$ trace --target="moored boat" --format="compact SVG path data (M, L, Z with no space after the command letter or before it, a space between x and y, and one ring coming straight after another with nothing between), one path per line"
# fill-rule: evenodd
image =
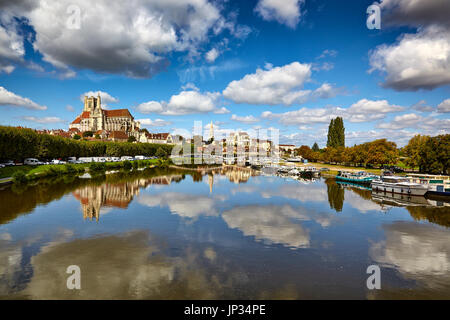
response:
M380 179L373 180L371 183L372 190L376 192L381 192L401 194L406 194L412 196L423 196L428 192L428 187L422 184L411 182L408 178L404 177L394 176L381 176Z
M360 172L355 172L339 171L337 176L334 178L338 181L340 181L354 183L365 185L370 185L372 181L378 177L367 173L362 171Z
M441 196L450 197L450 176L437 175L419 174L410 174L406 177L410 180L410 182L422 184L427 186L428 190L428 194L436 195Z

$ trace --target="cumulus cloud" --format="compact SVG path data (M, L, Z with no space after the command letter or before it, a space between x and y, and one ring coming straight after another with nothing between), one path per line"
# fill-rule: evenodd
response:
M236 228L242 231L245 236L254 236L256 241L262 241L268 243L276 243L281 244L287 247L298 248L310 247L310 239L308 230L306 230L298 223L293 222L291 219L297 215L294 209L287 205L285 206L253 206L237 207L222 214L223 218L230 228Z
M284 24L291 28L295 28L300 20L302 12L301 11L301 7L304 3L304 0L260 0L254 10L265 20L268 21L276 21L282 24Z
M65 120L58 117L43 117L27 116L23 116L22 119L26 121L33 122L41 124L49 124L60 123L64 123L66 122Z
M427 103L425 100L421 100L410 107L413 109L422 112L429 112L434 111L434 107L427 105Z
M415 26L422 25L439 24L450 25L450 21L448 17L450 16L450 2L446 0L383 0L380 4L383 14L383 24L410 25Z
M146 102L139 105L135 108L140 112L145 114L152 113L156 113L166 115L180 115L198 113L217 112L221 112L225 111L216 107L220 94L218 93L213 93L209 92L203 93L193 90L183 91L176 95L173 95L168 102L162 101L163 102L152 101Z
M302 64L298 62L293 63L280 67L270 67L265 70L258 68L255 73L246 75L241 79L230 82L223 92L223 96L237 103L276 105L280 104L287 105L291 105L295 103L301 103L318 98L328 98L337 94L338 90L330 85L325 83L319 88L313 91L303 89L304 84L310 80L311 74L311 64Z
M205 54L205 56L206 60L210 63L212 63L216 60L219 55L219 51L215 48L213 48Z
M42 0L34 1L20 1L20 5L1 4L3 16L24 18L36 33L33 49L41 53L44 60L60 70L67 76L74 75L74 70L87 69L102 73L119 74L134 77L149 77L162 70L168 65L166 54L175 51L195 53L200 45L207 41L210 33L218 34L226 29L233 35L243 34L242 28L224 17L218 4L204 0L163 1L159 0L133 0L133 6L128 6L123 2L112 3L107 0L96 1L94 6L89 0L79 0L76 4L81 13L79 28L68 27L67 23L72 16L66 12L69 6L74 3L70 0L63 0L55 3ZM7 33L0 31L1 54L8 48L8 55L23 56L20 45L10 46L15 43L23 43L13 27L7 27Z
M425 117L418 115L414 113L410 113L397 116L390 122L381 123L377 125L378 128L391 129L400 129L409 128L429 130L444 130L450 128L450 119L441 119L433 117Z
M171 213L176 214L182 217L194 219L202 215L209 216L217 216L218 212L216 208L216 202L224 199L191 194L187 194L174 192L165 192L167 193L153 194L147 194L139 196L138 201L141 204L150 207L168 207Z
M21 96L7 90L3 87L0 86L0 106L4 106L23 107L28 109L41 110L46 110L47 108L48 107L40 105L27 98L21 97Z
M383 225L386 240L379 242L373 244L370 249L370 255L376 262L388 267L396 269L408 278L420 281L429 287L434 286L442 286L449 283L450 255L450 239L447 231L432 225L427 225L410 222L393 222L395 223Z
M382 85L400 91L416 91L420 89L433 89L441 86L450 84L450 32L441 27L431 26L421 30L416 34L406 34L401 36L397 43L390 45L382 45L378 47L370 53L370 58L371 72L377 70L386 74L385 81Z
M231 120L233 120L239 122L248 124L255 123L259 121L260 120L252 115L244 116L238 116L234 114L231 116Z
M119 101L119 99L110 95L109 93L102 91L89 91L80 95L80 99L83 103L84 102L84 98L85 96L89 97L93 96L96 97L99 95L100 95L102 103L102 105L105 105L109 103L118 103Z
M163 127L172 124L172 122L161 119L156 119L154 120L147 118L143 119L137 119L136 121L140 122L141 125L151 127Z
M317 108L302 108L298 110L275 114L269 111L266 111L262 113L261 117L267 119L275 119L285 125L299 125L323 123L329 123L331 119L339 116L350 122L356 123L361 122L367 122L382 119L389 113L401 111L405 108L400 106L389 104L387 100L374 100L362 99L353 104L348 108L335 107Z
M447 99L443 101L437 106L437 109L439 113L450 113L450 99Z

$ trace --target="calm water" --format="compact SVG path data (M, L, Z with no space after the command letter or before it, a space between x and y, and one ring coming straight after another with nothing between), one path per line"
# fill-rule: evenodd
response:
M64 178L58 181L47 181L35 186L7 188L0 190L0 298L70 299L319 299L450 298L450 208L447 204L419 199L389 199L384 194L372 195L371 191L337 184L334 180L298 181L279 177L257 176L247 170L219 172L204 175L185 172L147 170L142 172L110 175L93 179ZM381 290L368 290L366 286L366 268L374 264L381 266ZM68 290L66 267L77 264L81 269L81 290Z

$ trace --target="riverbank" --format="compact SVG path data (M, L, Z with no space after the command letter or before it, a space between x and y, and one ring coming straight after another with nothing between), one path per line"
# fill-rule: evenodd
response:
M21 183L47 177L55 176L70 175L87 173L98 173L105 172L109 170L115 170L120 169L129 170L133 168L144 168L156 166L167 166L171 164L169 160L155 159L149 160L139 160L131 161L111 162L99 163L95 162L79 164L48 165L30 166L11 166L13 167L0 168L0 184L17 183Z

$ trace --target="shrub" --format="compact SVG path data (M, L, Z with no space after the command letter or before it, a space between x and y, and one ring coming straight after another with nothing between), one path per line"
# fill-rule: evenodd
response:
M89 165L89 170L93 172L99 172L107 170L105 169L107 168L105 163L101 163L93 162Z
M130 170L132 167L132 165L130 161L127 160L123 162L123 168L126 170Z
M16 171L12 176L14 184L15 183L24 183L28 181L26 174L22 171Z

